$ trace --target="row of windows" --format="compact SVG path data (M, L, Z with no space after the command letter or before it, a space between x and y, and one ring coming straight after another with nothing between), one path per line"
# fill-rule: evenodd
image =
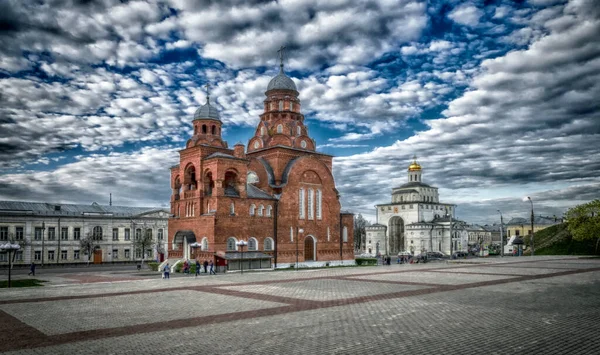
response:
M278 109L279 111L283 111L284 109L284 101L280 100L279 102L278 100ZM290 111L294 111L294 102L289 101L289 109ZM271 102L270 106L270 110L275 110L276 106L276 104L275 102Z
M217 127L214 125L212 125L211 128L211 134L214 135L219 134L219 127ZM203 134L207 134L208 132L207 125L203 124L201 127L201 130ZM198 134L198 126L195 126L194 129L194 134Z
M437 206L436 204L435 209L433 205L422 205L423 207L421 208L425 209L438 210L452 211L452 209L451 207L447 207ZM414 205L410 203L409 208L410 209L414 209ZM406 205L402 205L400 209L404 210L406 209ZM390 211L392 210L392 206L387 206L387 210ZM381 211L385 211L385 207L381 207Z
M283 126L282 124L278 124L276 127L276 131L278 134L282 134L283 132ZM302 134L302 127L298 125L297 127L296 125L296 135L299 136ZM267 134L265 126L261 126L260 131L260 135L263 136Z
M401 196L397 196L394 198L394 202L404 202L415 201L419 201L419 197L415 195L411 197L412 196L408 196L405 198L404 196L400 195ZM423 196L425 202L437 202L435 198L432 196Z
M42 227L35 227L34 232L34 240L42 240L44 233L46 240L56 240L57 236L57 227L48 227L46 232ZM103 234L102 227L97 226L92 229L92 235L94 239L101 240L103 239ZM8 240L9 233L8 226L0 226L0 240ZM24 227L15 227L15 240L24 240ZM61 227L60 232L60 240L69 240L69 227ZM73 240L81 240L81 227L73 227ZM112 240L119 240L120 238L119 228L113 228L112 235ZM130 240L130 228L124 228L124 240ZM163 229L158 229L158 239L161 240L164 238L164 233ZM142 234L142 229L137 228L136 231L136 238L139 239ZM152 230L147 228L146 233L152 238Z
M265 208L263 205L259 205L258 210L254 204L251 204L249 212L250 216L255 216L256 213L259 217L265 215ZM266 209L266 217L271 217L272 213L272 206L268 205Z
M320 189L316 189L316 198L314 189L310 188L306 190L303 188L299 188L299 218L302 219L306 218L310 220L315 219L315 215L318 220L322 219L322 193Z
M247 251L258 251L259 244L256 238L250 237L247 242ZM235 237L231 237L227 239L227 251L237 251L238 249L237 242L239 241ZM264 239L263 248L264 251L272 251L273 249L274 242L272 238L268 237Z

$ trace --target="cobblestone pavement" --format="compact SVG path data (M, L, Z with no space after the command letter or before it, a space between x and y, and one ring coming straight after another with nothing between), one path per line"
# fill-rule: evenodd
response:
M321 269L317 270L252 273L194 277L178 277L168 280L152 277L120 275L116 278L107 273L88 275L93 282L52 287L0 290L0 352L15 354L360 354L376 351L385 353L504 354L599 354L600 347L600 259L569 257L521 257L450 263Z

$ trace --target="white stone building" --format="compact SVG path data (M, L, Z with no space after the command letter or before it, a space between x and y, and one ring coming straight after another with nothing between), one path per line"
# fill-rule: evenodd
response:
M100 248L89 258L92 263L124 263L142 261L143 251L135 248L134 241L145 233L153 237L154 247L145 251L145 260L166 260L169 209L146 207L131 207L93 204L89 205L10 201L0 201L0 242L11 240L25 246L15 255L15 264L29 264L33 260L37 265L86 263L89 259L80 245L80 240L89 234L94 235ZM8 264L7 253L0 253L0 266Z
M468 235L465 222L454 220L455 205L439 202L438 188L422 182L422 167L417 163L416 156L408 168L407 183L392 189L392 202L390 203L376 205L377 223L366 228L366 242L363 252L373 255L396 255L401 252L408 252L416 254L428 251L440 251L446 254L456 251L467 251ZM451 228L452 230L452 245L450 240Z

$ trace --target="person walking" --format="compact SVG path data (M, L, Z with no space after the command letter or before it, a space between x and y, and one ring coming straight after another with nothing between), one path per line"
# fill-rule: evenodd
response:
M29 271L28 275L32 275L35 276L35 270L36 266L35 262L32 261L32 262L30 266L30 273Z
M165 279L169 279L170 277L170 270L168 262L163 269L164 273L164 277Z
M195 274L196 278L200 273L201 269L201 265L198 259L196 259L195 267L196 267Z
M209 264L210 268L210 274L212 274L216 275L216 272L214 270L214 264L212 260L211 260Z
M207 269L209 264L207 260L205 260L203 264L204 268L204 273L207 273L208 271Z

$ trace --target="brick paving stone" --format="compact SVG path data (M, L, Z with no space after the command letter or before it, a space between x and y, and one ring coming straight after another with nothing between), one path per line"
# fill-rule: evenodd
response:
M0 330L11 329L14 339L0 338L4 350L13 349L10 354L190 354L206 353L241 354L362 354L380 351L384 353L509 354L600 354L600 260L568 258L532 257L525 261L512 262L491 260L485 272L496 272L515 268L526 277L511 277L475 274L483 268L476 264L405 265L308 271L227 275L204 283L181 279L169 284L157 280L116 284L68 286L70 292L50 287L44 297L57 297L71 294L92 296L97 317L114 318L117 328L104 328L112 325L104 319L87 321L83 326L68 325L69 332L47 336L39 331L66 322L73 322L75 307L92 299L74 299L44 302L45 306L38 309L46 319L37 320L26 314L28 307L38 307L37 302L0 304ZM189 299L197 299L209 309L199 308L185 314ZM0 292L0 301L7 294L14 303L17 291ZM431 283L441 286L403 285L395 282ZM535 266L555 268L549 272L518 266ZM33 334L29 343L20 339L29 333ZM131 326L128 317L143 323ZM565 259L572 266L580 269L565 269ZM114 295L115 291L135 293ZM61 310L68 311L61 321ZM33 292L22 295L37 296Z

